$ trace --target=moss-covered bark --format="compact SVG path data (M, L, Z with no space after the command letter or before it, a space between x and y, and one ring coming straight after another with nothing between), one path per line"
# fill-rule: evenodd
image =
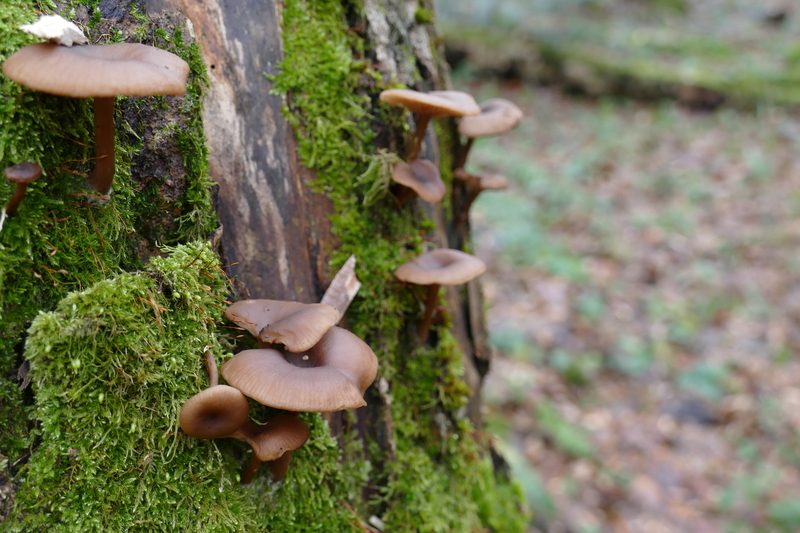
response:
M346 317L349 327L372 346L382 363L377 382L367 393L368 408L324 419L318 414L303 415L312 428L311 440L295 455L286 481L273 486L265 475L246 488L235 481L250 451L239 441L201 441L188 438L176 427L179 405L207 384L200 359L208 347L223 360L239 340L220 314L229 289L210 244L195 242L214 228L199 111L205 70L177 15L141 13L124 1L99 18L97 5L73 6L94 37L105 33L128 40L144 40L182 53L194 68L189 96L175 99L128 99L118 115L118 181L110 201L90 202L83 182L91 140L87 103L32 93L0 77L0 158L4 167L24 159L41 162L51 178L36 185L19 214L0 232L4 342L2 355L4 431L0 447L7 478L18 484L16 506L1 528L12 531L363 531L370 516L380 517L386 531L523 531L526 521L517 487L493 466L487 447L465 412L470 392L463 380L465 341L453 335L448 322L437 327L434 345L418 347L412 333L424 295L395 281L390 272L418 252L435 224L423 221L419 207L396 211L388 185L386 148L402 148L406 115L377 105L377 92L395 81L381 75L374 63L375 43L358 25L376 5L398 20L401 7L392 3L343 3L338 0L288 0L283 11L285 58L272 81L274 91L286 97L286 116L295 129L300 161L316 174L313 186L333 202L332 231L340 245L329 254L334 268L353 252L359 260L358 274L364 284ZM34 18L34 3L18 2L0 9L0 53L4 57L26 41L13 27ZM23 391L16 370L24 362L34 382ZM182 244L144 265L149 255L161 255L154 243ZM443 76L428 69L420 79Z

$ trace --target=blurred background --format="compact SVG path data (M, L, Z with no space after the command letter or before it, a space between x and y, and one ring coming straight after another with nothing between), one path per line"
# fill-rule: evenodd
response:
M531 532L800 532L800 165L800 6L788 1L690 0L437 0L437 22L444 32L456 88L472 93L479 102L499 95L518 104L527 115L518 129L502 137L476 140L466 169L503 173L511 183L506 191L482 193L473 208L472 225L478 255L490 265L484 281L495 361L486 387L488 427L524 488L535 514Z

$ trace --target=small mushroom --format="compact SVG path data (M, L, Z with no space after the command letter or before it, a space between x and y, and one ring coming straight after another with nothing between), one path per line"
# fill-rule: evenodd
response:
M320 303L310 304L264 299L237 301L226 310L226 316L258 338L260 347L265 348L275 344L284 344L289 351L302 352L314 346L322 337L340 318L339 312L332 306Z
M523 118L523 114L518 106L506 99L497 98L488 100L480 104L480 114L476 116L465 117L460 122L458 131L468 139L462 151L455 168L460 168L464 166L475 137L479 137L501 135L515 128Z
M274 481L279 481L283 479L289 466L290 452L298 449L305 444L310 435L310 428L298 417L297 413L282 413L268 420L264 426L259 427L252 424L233 436L251 444L253 451L250 463L242 475L241 484L249 484L255 475L261 462L278 463L276 466L270 466Z
M415 137L410 149L407 160L412 161L417 158L430 118L439 118L449 116L469 116L481 114L480 108L472 97L466 93L455 91L434 91L426 93L408 89L389 89L380 93L380 100L395 106L400 105L418 115L415 132Z
M438 170L432 162L422 159L417 159L408 163L400 161L392 170L392 180L407 188L399 195L397 201L399 206L403 205L416 194L426 201L432 203L438 203L443 199L446 193L446 188Z
M5 216L13 216L16 212L24 197L27 186L41 176L43 171L42 167L35 163L29 162L24 162L5 169L4 174L7 179L17 184L16 190L7 204L5 208Z
M479 258L458 250L446 249L437 249L422 254L413 260L399 267L393 274L402 281L419 285L428 285L428 289L424 317L419 323L417 331L420 341L424 343L427 339L437 302L440 285L457 285L465 283L477 277L485 271L486 266Z
M473 175L467 172L463 168L459 168L454 171L453 176L455 180L464 184L465 195L460 203L456 208L457 214L457 218L456 225L463 223L468 215L469 209L471 205L480 193L485 190L501 190L506 189L508 185L508 181L506 177L499 174L484 174Z
M120 96L185 95L189 68L186 62L174 54L154 47L141 44L124 43L67 47L49 43L37 43L20 48L6 60L3 66L3 72L6 77L29 88L51 94L80 98L94 97L96 149L95 167L88 178L90 185L101 194L106 195L110 191L115 170L114 151L114 97Z
M249 405L246 397L237 388L217 384L198 393L190 399L182 406L179 417L179 425L187 435L202 439L210 439L230 437L242 428L248 420Z
M351 332L338 327L331 327L311 349L298 353L268 349L245 350L226 362L221 368L221 373L229 383L247 396L265 405L291 411L332 412L364 406L363 394L376 377L378 364L377 358L369 346Z
M406 89L392 89L381 92L380 99L392 105L401 105L418 115L415 131L415 136L408 153L407 163L398 163L392 171L392 179L406 188L398 198L398 204L402 205L416 193L425 200L434 203L441 202L446 190L438 169L432 162L418 158L422 142L430 119L448 116L460 116L477 115L481 110L470 95L457 91L434 91L427 93Z
M282 414L272 418L263 426L258 426L250 421L248 417L249 405L246 397L238 389L225 385L219 385L217 369L213 355L210 351L205 353L205 362L210 380L210 386L191 398L182 406L179 417L179 423L184 432L193 437L202 439L231 438L244 441L251 445L253 452L250 463L242 475L242 484L248 484L257 471L261 462L269 462L279 460L286 452L295 450L304 444L310 435L308 426L293 413ZM283 468L283 476L288 465L288 458L280 463L279 473Z
M219 385L217 366L212 352L208 350L204 355L204 361L209 377L209 387L192 397L182 406L179 417L179 423L184 432L196 438L207 439L222 438L230 436L245 424L248 420L249 405L246 398L238 389L225 385Z

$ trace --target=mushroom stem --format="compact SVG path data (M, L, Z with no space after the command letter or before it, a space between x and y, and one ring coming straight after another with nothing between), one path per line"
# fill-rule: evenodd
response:
M219 384L218 372L216 362L213 353L209 350L207 350L204 355L204 359L206 368L209 375L210 387L215 386Z
M14 215L18 209L18 208L21 203L28 185L27 183L18 183L15 191L13 195L6 206L5 211L5 215L9 217Z
M398 208L400 208L409 200L417 196L417 193L412 189L408 187L401 186L401 190L396 198L396 203Z
M463 205L458 207L458 212L456 216L455 226L460 227L467 222L471 206L481 191L480 188L468 182L465 186Z
M431 117L430 115L419 114L416 126L415 136L407 158L409 162L417 159L420 152L421 145L425 135L427 127Z
M110 191L115 171L115 154L114 115L114 97L94 97L95 137L96 149L95 166L88 178L89 184L102 195L106 195Z
M246 485L251 483L260 468L261 462L258 458L254 449L253 451L248 465L242 473L241 478L241 484Z
M468 137L466 143L462 149L456 166L454 168L463 168L466 163L467 157L471 149L474 139L473 137Z
M439 290L441 286L440 284L432 284L428 286L428 291L425 309L425 314L423 318L418 324L417 333L420 340L423 344L427 339L430 328L433 322L433 318L434 312L437 307Z
M281 481L286 477L291 459L291 452L287 451L280 457L272 461L268 461L267 464L273 479L276 482Z

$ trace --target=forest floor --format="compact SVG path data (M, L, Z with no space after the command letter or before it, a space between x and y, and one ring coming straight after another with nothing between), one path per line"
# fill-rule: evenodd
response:
M800 532L800 297L800 126L797 112L762 105L752 112L721 108L711 112L692 112L673 103L645 104L613 99L575 99L552 89L480 81L456 76L456 85L482 100L499 95L517 102L527 115L520 127L507 136L476 141L469 165L472 169L504 173L510 180L509 190L484 193L473 208L472 220L476 251L490 266L483 280L490 308L488 318L496 356L486 386L486 421L527 492L536 516L531 532Z

